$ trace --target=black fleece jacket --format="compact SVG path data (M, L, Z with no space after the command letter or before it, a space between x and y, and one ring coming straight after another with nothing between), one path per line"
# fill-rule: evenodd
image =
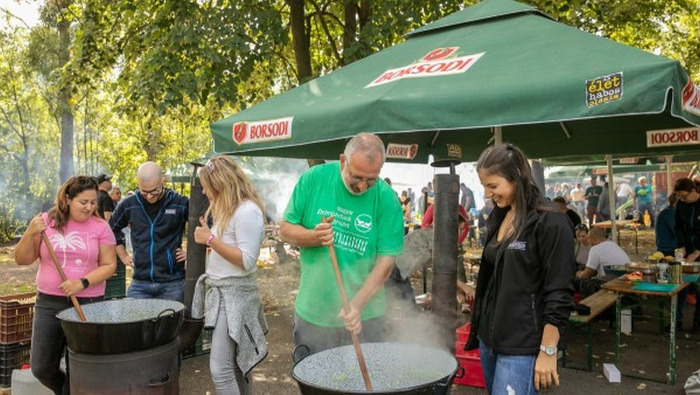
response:
M684 247L686 255L691 253L700 248L700 200L692 203L688 203L681 201L677 203L675 211L675 224L676 236L679 247Z
M529 212L522 229L515 239L501 243L496 254L496 265L484 264L483 256L478 275L475 305L470 334L465 349L473 349L478 347L477 333L487 333L488 337L481 339L497 353L508 355L532 355L538 353L545 323L557 326L560 334L560 348L564 348L565 333L569 317L574 308L573 295L573 280L575 275L574 244L571 238L571 229L568 218L551 203L542 200L547 209ZM489 218L487 244L497 237L498 229L509 208L496 207ZM482 312L487 312L488 319L482 320ZM478 330L483 324L488 327Z

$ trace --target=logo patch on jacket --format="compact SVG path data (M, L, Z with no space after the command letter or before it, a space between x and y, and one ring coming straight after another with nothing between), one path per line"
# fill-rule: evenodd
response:
M175 215L177 212L177 210L175 209L166 209L165 211L165 215Z
M523 241L514 241L509 244L508 249L516 250L525 251L526 249L527 242Z

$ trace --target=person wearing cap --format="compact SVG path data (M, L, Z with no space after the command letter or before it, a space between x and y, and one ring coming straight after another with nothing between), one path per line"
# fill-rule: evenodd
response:
M97 211L100 217L108 221L109 221L111 215L115 208L115 204L111 197L109 193L112 187L111 176L103 173L97 176L96 179L99 188L98 193L98 202Z
M182 239L188 216L189 199L164 186L165 178L161 167L153 162L144 162L138 169L137 173L139 192L124 199L116 208L111 217L109 222L117 242L117 254L123 263L134 268L133 278L127 293L128 297L140 299L158 298L183 302L186 252L182 247ZM122 230L129 225L131 229L131 241L133 249L133 256L129 255L125 247L126 241Z

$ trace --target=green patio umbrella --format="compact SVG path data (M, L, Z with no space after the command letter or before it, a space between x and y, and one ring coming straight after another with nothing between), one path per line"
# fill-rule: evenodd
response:
M349 137L364 131L378 133L387 144L388 160L426 163L428 156L473 162L485 147L493 143L495 130L502 131L502 139L520 146L532 158L604 154L627 157L631 154L661 155L665 153L699 152L700 92L677 61L654 55L556 22L532 7L508 0L487 0L411 32L406 41L339 69L215 123L211 125L216 152L247 155L328 159L337 159Z

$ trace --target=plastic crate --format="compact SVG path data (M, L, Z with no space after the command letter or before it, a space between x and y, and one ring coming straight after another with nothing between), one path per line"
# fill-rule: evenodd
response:
M465 344L468 339L470 331L470 322L456 329L455 356L459 363L462 372L460 377L455 377L454 384L485 388L485 380L483 376L483 372L480 360L479 350L464 351Z
M125 265L118 260L116 272L109 278L105 282L106 285L105 290L105 300L123 298L126 296L126 272Z
M462 385L484 388L485 386L485 381L480 360L479 350L465 351L458 350L456 352L456 357L459 363L462 372L463 372L461 377L455 377L453 384Z
M32 327L36 294L35 292L1 296L0 299L0 344L10 344L18 342L30 340L32 335Z
M456 339L457 341L466 342L469 336L470 330L470 324L469 322L458 328L456 330Z
M0 387L8 387L11 385L12 373L14 369L19 369L24 364L29 363L30 357L30 342L22 342L8 345L0 345Z
M211 343L212 335L213 330L209 329L203 329L199 337L195 343L191 348L187 350L182 353L182 358L184 359L199 356L210 352L211 347Z

